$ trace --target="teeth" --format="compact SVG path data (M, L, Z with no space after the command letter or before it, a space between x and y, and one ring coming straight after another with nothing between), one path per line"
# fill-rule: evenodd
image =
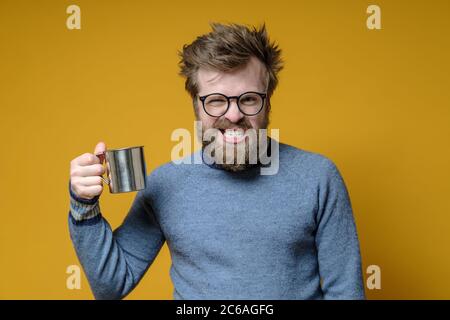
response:
M230 137L242 137L244 134L245 133L241 130L231 130L227 129L224 134L225 136Z

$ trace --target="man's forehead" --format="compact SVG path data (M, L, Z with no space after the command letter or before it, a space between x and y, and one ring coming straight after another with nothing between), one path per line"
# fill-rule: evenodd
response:
M222 71L214 69L199 68L197 75L200 95L203 90L217 90L217 92L221 92L227 94L235 94L230 91L249 90L263 90L267 73L264 65L256 58L252 57L247 64L228 71Z

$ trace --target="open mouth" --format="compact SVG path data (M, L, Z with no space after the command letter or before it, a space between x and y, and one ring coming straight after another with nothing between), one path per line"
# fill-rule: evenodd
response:
M229 128L227 129L219 129L223 137L223 140L228 143L236 144L242 142L245 138L245 134L246 130L242 128Z

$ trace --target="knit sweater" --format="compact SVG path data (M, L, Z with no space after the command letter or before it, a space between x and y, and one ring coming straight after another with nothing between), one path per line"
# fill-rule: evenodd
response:
M340 172L330 159L322 155L279 143L279 171L272 175L261 175L258 166L239 172L230 172L205 163L177 164L170 162L159 167L147 176L147 188L138 192L122 224L114 232L101 211L98 197L89 201L78 198L72 193L70 199L69 228L72 242L96 299L121 299L133 290L153 262L164 243L168 245L172 261L170 276L174 286L173 299L364 299L359 243L349 195Z

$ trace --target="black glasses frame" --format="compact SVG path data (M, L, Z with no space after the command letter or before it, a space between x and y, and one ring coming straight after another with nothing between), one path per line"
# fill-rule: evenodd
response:
M247 116L254 116L261 112L265 104L266 99L267 95L266 93L255 92L253 91L247 91L249 92L245 92L238 96L227 96L223 94L219 93L212 93L207 95L201 96L199 96L199 98L202 103L203 108L206 114L207 114L212 117L220 117L227 113L230 107L230 100L232 99L236 99L236 102L237 106L241 113ZM262 103L260 108L256 113L250 114L244 112L241 108L239 102L240 98L245 95L251 93L259 95L262 99ZM214 95L219 95L227 99L227 107L224 112L220 115L211 115L206 109L205 105L205 101L208 97Z

